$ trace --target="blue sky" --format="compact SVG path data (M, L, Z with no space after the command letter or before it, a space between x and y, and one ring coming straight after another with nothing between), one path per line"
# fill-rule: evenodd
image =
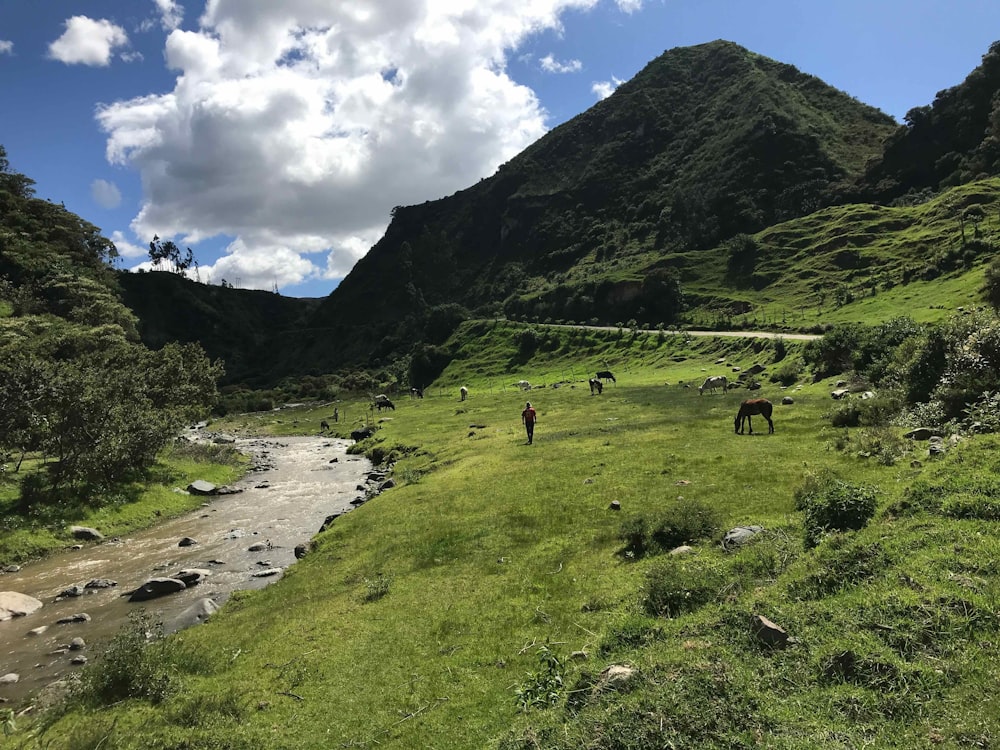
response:
M1000 4L994 0L838 0L832 3L795 0L410 0L0 0L0 139L14 168L36 180L37 195L60 203L100 227L120 247L122 268L137 268L154 233L195 250L200 280L305 296L326 295L383 233L392 207L443 197L476 182L552 128L588 108L667 49L724 38L808 72L899 119L912 107L930 103L938 90L960 83L1000 34Z

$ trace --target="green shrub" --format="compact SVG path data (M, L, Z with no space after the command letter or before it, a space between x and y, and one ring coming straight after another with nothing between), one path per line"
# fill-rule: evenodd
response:
M547 645L542 645L537 653L540 666L539 670L528 674L526 682L516 689L516 696L520 710L527 711L533 707L542 708L552 706L558 703L565 688L564 677L566 671L563 662Z
M770 374L769 378L771 382L778 383L787 387L797 382L801 377L803 368L802 363L798 358L784 361L780 367Z
M363 580L365 587L364 601L369 603L377 601L384 597L389 593L391 586L391 578L380 573L371 578L365 577Z
M808 476L805 482L794 494L796 509L803 511L806 542L807 546L815 546L823 535L830 531L856 530L863 528L874 515L876 507L876 492L874 488L849 483L841 480L829 472Z
M717 569L703 565L697 565L676 557L668 557L659 561L647 572L644 590L643 606L647 613L654 616L676 617L684 613L692 611L714 600L725 583L725 578Z
M623 524L619 536L626 544L626 551L638 556L651 552L668 551L680 545L716 536L720 528L721 520L719 512L713 507L697 500L677 499L660 511L628 519Z
M886 466L892 466L910 450L911 443L900 435L896 428L885 426L876 426L862 429L856 436L857 455L862 458L873 458L880 464Z
M127 699L143 699L157 704L169 695L172 687L168 669L170 665L161 623L154 623L145 609L130 613L129 620L112 640L101 658L84 668L79 681L74 687L71 696L72 701L92 707L108 706Z

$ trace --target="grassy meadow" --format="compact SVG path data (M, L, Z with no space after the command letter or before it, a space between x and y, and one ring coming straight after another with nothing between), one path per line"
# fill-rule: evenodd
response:
M396 410L374 415L381 429L358 449L396 457L393 488L336 521L280 582L260 591L239 593L205 625L177 634L137 674L168 675L174 689L157 702L133 698L102 708L86 696L12 735L15 746L57 748L424 748L883 747L990 746L998 739L1000 678L991 654L999 631L996 573L1000 550L989 509L1000 441L987 435L968 441L933 463L920 443L893 462L862 458L863 433L829 427L831 381L800 383L785 390L767 380L777 348L793 362L798 343L548 330L526 351L521 327L482 323L465 326L463 354L420 399L396 398ZM865 530L834 534L807 550L795 494L808 478L826 471L874 492L878 512ZM758 363L766 366L758 394L775 402L773 436L760 419L753 435L734 435L733 418L744 391L699 395L695 387L705 376ZM652 546L637 552L622 539L623 526L679 520L694 507L715 515L682 558ZM324 405L217 423L218 429L316 432L333 407ZM763 646L748 627L755 613L784 627L793 640L785 650ZM752 544L732 554L721 550L721 532L740 523L766 527ZM519 414L528 398L539 412L534 445L528 447ZM593 397L582 378L607 367L619 378ZM628 683L611 685L600 674L612 664L636 670ZM344 401L345 431L365 415L364 403ZM511 385L523 378L538 386L526 394ZM468 385L470 398L460 402L458 385Z

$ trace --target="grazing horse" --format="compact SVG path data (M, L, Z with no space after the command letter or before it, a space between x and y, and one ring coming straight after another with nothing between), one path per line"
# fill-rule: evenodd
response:
M465 386L460 387L460 400L463 401L467 400L469 392L468 388Z
M609 371L598 371L595 377L598 379L609 380L616 383L616 380L613 374Z
M374 400L374 405L380 413L384 409L390 409L394 411L395 407L391 400L385 394L378 394Z
M598 395L602 393L603 389L603 385L602 381L596 378L593 378L588 381L590 387L591 395L595 395L595 390Z
M698 389L701 396L705 390L709 390L714 393L715 389L721 387L724 393L728 390L728 381L726 376L709 376Z
M330 430L330 426L328 422L326 420L322 420L320 424L321 432L325 432Z
M736 434L743 434L743 424L745 419L749 427L749 433L753 435L751 415L760 415L764 417L768 423L769 427L769 434L774 433L774 428L771 416L773 409L773 405L768 399L745 399L741 404L738 413L734 421L734 425Z

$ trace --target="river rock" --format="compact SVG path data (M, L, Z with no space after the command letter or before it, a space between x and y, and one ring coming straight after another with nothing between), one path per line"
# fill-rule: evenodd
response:
M84 639L80 637L74 637L68 645L68 649L71 651L76 651L83 650L86 646Z
M318 533L321 533L329 528L336 519L340 517L343 513L334 513L327 516L324 521L320 528Z
M205 480L196 480L188 485L186 489L191 495L213 495L217 493L217 486Z
M313 550L313 543L310 541L296 545L294 549L294 555L296 559L301 559Z
M28 631L26 635L30 637L36 637L43 634L48 630L48 626L43 625Z
M15 617L25 616L34 612L44 605L41 601L30 596L21 593L20 592L0 592L0 621L4 621L9 620Z
M21 568L20 566L15 564L11 564L3 567L2 572L5 573L15 573L20 572Z
M84 587L86 589L104 589L114 587L118 585L116 581L109 579L105 579L93 579L86 583Z
M56 601L66 598L78 597L84 595L84 587L80 585L74 585L64 590L56 597Z
M15 673L8 673L0 676L0 684L13 684L18 682L20 678L19 674Z
M379 493L395 487L396 485L395 481L391 478L390 478L379 485L378 489Z
M256 552L270 550L272 546L269 541L262 542L256 543L247 548L247 552Z
M198 544L197 540L189 537L183 537L178 543L178 547L185 547L192 546Z
M260 578L273 576L281 573L283 569L279 568L269 568L264 570L252 573L252 577L256 578Z
M182 580L175 578L154 578L149 580L130 594L129 601L133 602L144 601L180 591L186 588L186 584Z
M207 569L183 569L170 577L183 581L187 587L199 584L212 573Z
M105 536L95 529L88 527L74 525L69 528L70 533L75 539L89 541L98 541L103 539Z
M88 657L83 655L79 655L74 657L69 661L73 665L85 665L88 661Z
M56 621L57 624L74 624L87 622L91 621L91 616L86 613L76 613L65 617L61 618Z

